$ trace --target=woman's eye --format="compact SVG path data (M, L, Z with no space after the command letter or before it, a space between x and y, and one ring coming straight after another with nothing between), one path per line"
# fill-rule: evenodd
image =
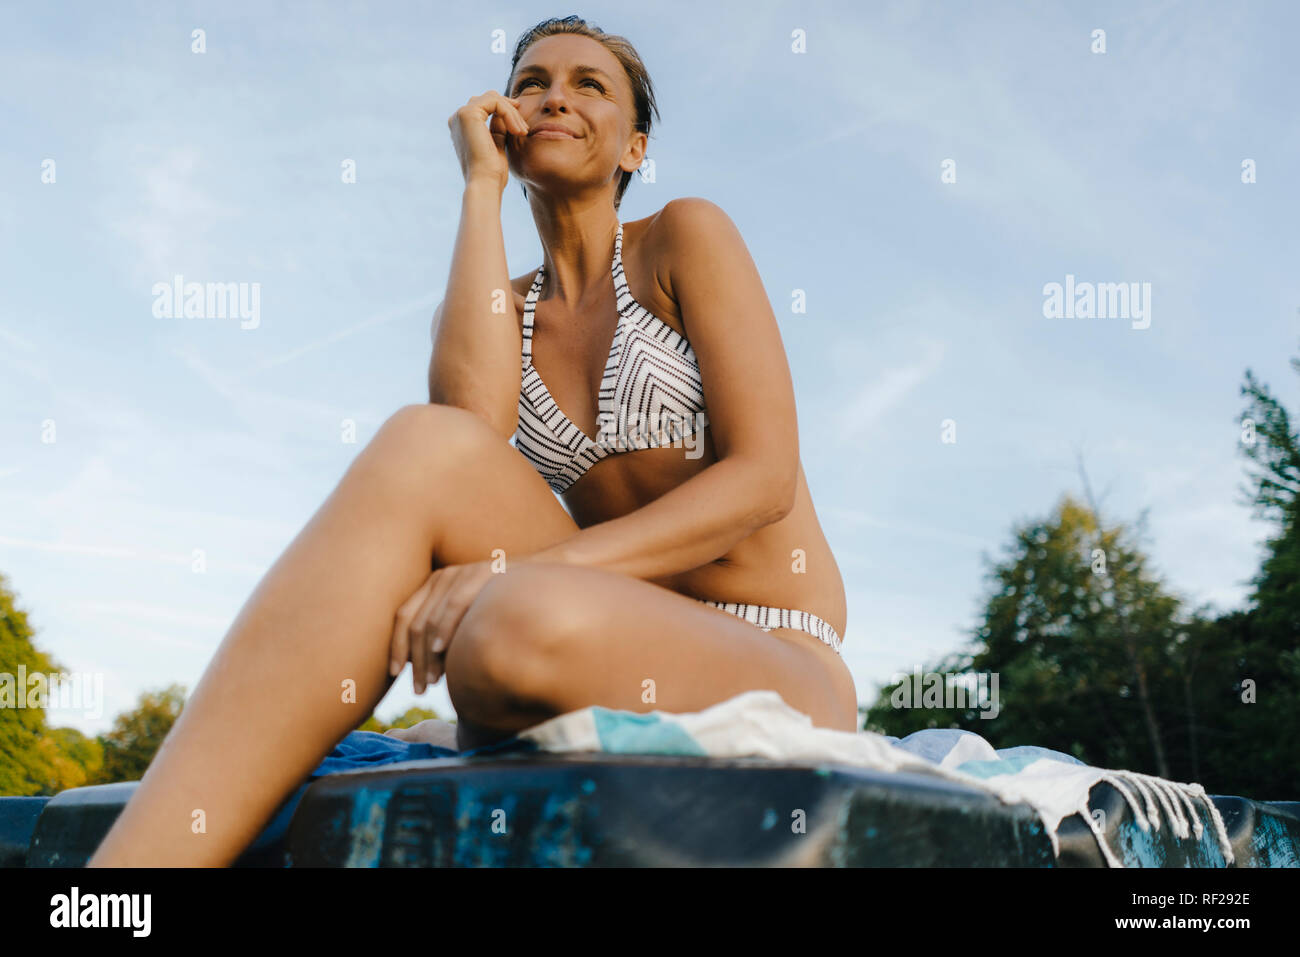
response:
M513 95L517 96L521 92L531 83L539 82L534 78L527 78L519 83L516 87ZM593 78L587 77L582 82L592 84L603 93L604 89L602 85Z

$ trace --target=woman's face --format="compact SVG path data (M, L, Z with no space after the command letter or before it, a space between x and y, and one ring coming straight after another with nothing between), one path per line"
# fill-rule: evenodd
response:
M519 99L518 108L530 128L527 136L507 135L507 156L511 173L528 186L571 194L576 187L608 185L622 170L633 171L639 168L644 153L645 135L633 132L634 105L631 84L617 59L603 45L585 36L555 35L538 40L527 49L515 69L507 96ZM556 124L570 134L548 133L538 128L544 124Z

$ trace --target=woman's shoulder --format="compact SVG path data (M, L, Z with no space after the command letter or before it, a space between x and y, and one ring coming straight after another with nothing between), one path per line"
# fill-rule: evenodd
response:
M541 267L536 267L524 274L510 280L513 301L518 315L522 317L527 295Z
M679 197L669 201L660 209L642 218L623 222L625 262L630 250L637 259L638 276L646 269L653 273L659 288L666 287L670 264L675 255L690 254L702 244L707 246L725 230L735 231L735 225L725 211L715 203L702 197ZM527 295L541 267L536 267L510 281L515 306L521 318Z
M701 197L680 197L668 201L661 209L641 219L624 222L624 238L626 247L630 238L634 244L639 238L642 246L654 246L665 253L675 246L681 246L683 240L691 238L701 239L710 235L721 226L730 225L734 227L726 213L716 203Z
M638 221L636 231L631 231L632 223L625 224L625 249L630 235L633 243L642 253L643 263L652 264L663 288L670 289L675 264L688 264L719 244L739 238L739 232L726 212L714 202L700 197L680 197L667 202L659 211Z
M654 277L650 295L658 300L659 306L674 315L680 315L673 280L692 273L692 267L709 260L716 251L743 241L730 217L715 202L699 197L682 197L671 200L655 213L639 221L639 232L630 232L625 223L625 260L629 234L636 251L638 274ZM656 314L658 309L644 302Z
M647 231L653 230L657 234L667 238L699 237L701 231L707 235L721 228L735 228L727 213L715 203L702 197L680 197L667 202L663 208L640 222L647 223Z

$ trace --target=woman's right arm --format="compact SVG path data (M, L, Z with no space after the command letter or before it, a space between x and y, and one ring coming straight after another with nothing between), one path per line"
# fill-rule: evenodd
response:
M502 197L494 184L478 180L465 185L458 236L454 249L445 296L433 319L433 351L429 371L429 402L458 406L477 413L507 438L515 432L519 397L521 339L508 272L500 214Z
M508 440L516 431L521 369L521 337L508 269L501 223L501 196L509 175L504 146L507 134L523 135L527 127L510 100L492 91L471 100L448 121L465 176L461 215L444 298L434 316L432 329L433 349L429 370L429 402L458 406L477 413ZM482 122L491 116L491 131Z

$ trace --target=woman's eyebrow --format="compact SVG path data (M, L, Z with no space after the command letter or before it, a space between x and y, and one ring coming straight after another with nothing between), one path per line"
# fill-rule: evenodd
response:
M579 75L596 74L610 81L610 77L603 71L593 66L585 65L578 65L573 68L572 72ZM528 74L536 74L549 75L549 71L541 65L532 64L519 68L514 76L519 77Z

